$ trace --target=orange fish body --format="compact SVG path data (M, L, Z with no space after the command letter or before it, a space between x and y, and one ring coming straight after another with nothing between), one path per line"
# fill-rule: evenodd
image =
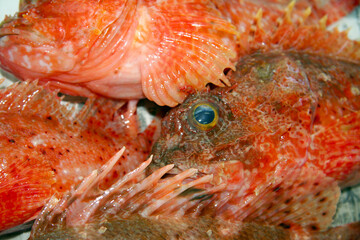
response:
M40 83L50 83L51 88L59 88L65 93L87 96L100 95L112 98L129 99L146 97L160 105L174 106L183 101L186 96L195 90L204 89L209 82L219 86L224 86L229 84L223 71L227 69L234 69L234 61L242 54L242 50L247 47L241 42L250 32L259 8L263 10L264 25L271 28L286 14L289 1L209 1L205 0L193 1L116 1L112 0L102 1L68 1L23 1L19 13L13 18L8 18L2 23L0 31L0 66L24 81L38 79ZM310 21L318 21L324 14L328 14L331 22L351 11L357 3L356 1L327 1L319 3L315 1L299 2L294 12L300 18L310 14L308 6L312 7L313 11L309 17Z
M125 145L132 156L124 155L123 159L130 158L126 165L127 169L132 169L145 159L150 150L153 132L150 127L146 133L134 134L131 129L137 129L135 116L129 116L126 109L126 104L100 100L89 100L78 114L74 114L74 109L70 110L60 104L61 99L56 97L56 93L51 93L32 83L22 83L0 91L0 157L1 161L0 176L0 231L15 226L33 218L53 194L68 191L73 185L77 184L93 171L101 166L117 151ZM123 175L123 167L121 161L108 177L109 181ZM124 124L127 119L128 123Z

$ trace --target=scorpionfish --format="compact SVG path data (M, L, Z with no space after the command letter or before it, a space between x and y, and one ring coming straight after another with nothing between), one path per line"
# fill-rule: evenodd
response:
M145 160L150 151L156 128L153 124L141 134L138 130L134 103L118 102L101 99L89 99L80 111L61 105L61 98L57 97L56 92L50 92L35 83L24 82L15 84L5 89L0 90L0 230L4 230L34 219L43 206L53 194L66 192L74 185L79 183L94 170L105 164L108 159L122 147L126 146L129 154L123 156L122 160L105 179L103 184L104 188L114 179L124 175L121 164L126 163L127 169L131 170Z
M348 40L345 33L327 31L324 24L311 24L295 23L285 15L280 25L269 31L258 20L247 42L248 48L246 56L241 57L236 66L237 70L228 73L229 87L213 87L189 95L181 105L170 110L162 120L161 135L152 148L153 156L105 190L99 191L97 186L119 158L115 156L99 170L94 172L84 180L78 188L72 190L62 199L52 198L43 210L35 224L31 235L32 239L253 239L357 239L360 234L360 223L353 223L335 228L329 228L335 213L341 189L358 184L360 180L360 50L358 42ZM263 41L262 47L257 45Z
M146 97L160 105L174 106L182 102L189 93L206 88L208 83L223 86L230 85L224 72L235 68L235 62L243 54L242 50L247 48L243 41L251 30L254 18L262 8L263 28L272 28L288 11L289 0L230 1L214 0L170 0L164 1L148 0L128 1L120 0L65 0L21 0L19 13L12 17L5 18L0 27L0 67L22 80L38 80L40 84L48 83L51 88L61 89L64 93L84 96L99 95L120 99L136 99ZM304 0L297 3L292 14L300 19L306 16L314 23L326 14L330 24L350 12L359 2L354 0L343 1L335 0L318 1L314 0Z

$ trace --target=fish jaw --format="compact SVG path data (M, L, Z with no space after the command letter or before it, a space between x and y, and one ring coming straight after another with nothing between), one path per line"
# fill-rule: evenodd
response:
M6 19L1 27L1 59L1 66L6 70L14 69L14 74L22 79L38 79L42 74L49 75L55 71L68 71L72 69L76 62L76 58L75 54L76 48L76 43L65 36L67 28L66 23L56 12L55 8L60 6L52 6L46 3L42 3L36 9L34 4L28 4L26 10L20 13L12 19ZM85 11L89 10L89 5L83 4L80 6ZM46 9L54 16L50 18L47 17Z
M153 164L173 163L182 170L188 167L196 167L200 169L204 166L211 165L215 162L239 160L243 163L250 162L249 168L260 166L257 161L263 161L262 167L270 163L264 160L269 158L274 166L280 163L288 162L288 166L279 165L281 170L288 169L290 165L300 166L309 160L338 181L340 185L347 186L358 182L358 172L359 160L357 152L358 139L359 95L357 94L360 82L357 74L359 67L358 63L345 61L330 57L307 53L287 51L275 51L271 53L256 54L246 57L237 65L238 70L230 78L233 87L223 88L218 88L199 94L195 94L187 99L182 106L174 109L163 119L162 136L152 149L155 156ZM193 106L204 101L215 103L219 110L219 119L218 127L205 131L192 128L193 116L190 114Z
M73 51L72 43L65 43L61 46L54 46L43 44L38 45L40 41L36 40L26 40L28 45L20 44L11 44L11 46L6 46L9 41L14 42L14 38L18 38L19 33L9 36L5 36L0 39L0 63L3 69L7 71L12 72L18 77L22 79L29 79L34 80L39 78L43 75L49 75L55 71L68 71L72 69L76 62L76 57ZM33 41L34 44L29 44L29 41Z
M233 87L215 89L192 95L180 106L171 110L164 119L161 137L153 148L154 160L152 169L155 169L163 164L174 164L175 173L190 167L197 167L200 173L213 174L213 183L226 182L226 191L235 198L228 202L229 196L225 195L219 198L219 205L231 202L231 207L223 209L222 216L231 219L249 220L267 215L272 216L274 206L284 206L296 199L301 203L308 201L298 197L310 194L306 198L319 204L322 212L314 212L314 205L304 206L304 211L299 216L303 214L314 213L315 223L309 218L306 224L301 223L300 233L307 224L306 231L325 230L331 222L331 218L335 212L340 190L347 182L342 182L341 176L350 177L354 182L358 181L359 161L356 155L358 148L358 131L359 103L358 96L348 95L346 89L357 86L360 82L357 74L360 65L330 57L295 52L276 52L245 57L237 66L238 71L229 77ZM219 129L214 128L204 131L200 128L194 129L193 123L195 116L192 109L202 102L215 104L217 108ZM277 223L289 229L300 223L296 220L290 224L285 221ZM298 219L292 217L293 210L283 209L284 219ZM277 213L277 220L281 219ZM341 172L340 177L336 175Z

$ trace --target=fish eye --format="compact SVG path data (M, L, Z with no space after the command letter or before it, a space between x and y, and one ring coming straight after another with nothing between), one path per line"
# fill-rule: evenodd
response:
M190 115L192 125L198 129L205 131L211 130L214 126L215 127L218 121L218 110L216 106L214 104L210 103L206 103L202 102L197 104L193 106L191 112L191 117Z

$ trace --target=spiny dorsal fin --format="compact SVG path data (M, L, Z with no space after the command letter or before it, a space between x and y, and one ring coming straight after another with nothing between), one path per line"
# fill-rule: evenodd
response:
M161 179L165 174L173 168L173 165L168 165L157 170L149 176L145 178L145 169L151 163L151 158L140 165L139 167L125 175L107 189L103 190L99 188L104 178L120 158L124 151L124 148L113 157L100 169L92 172L77 188L73 189L60 200L53 198L44 208L33 228L33 232L38 232L45 231L54 226L76 226L85 224L91 221L95 218L100 221L114 216L125 219L133 214L139 214L146 218L151 218L152 215L168 217L171 216L183 216L187 210L200 203L209 200L215 192L223 190L224 185L214 186L211 185L212 176L206 175L191 181L190 179L197 171L196 169L189 169L173 177Z
M224 16L236 26L239 33L237 41L238 46L237 50L239 58L257 52L282 51L286 50L301 51L322 55L331 56L349 61L359 61L360 57L359 43L348 39L346 32L330 31L326 30L327 26L347 14L358 5L358 1L327 1L321 4L316 1L268 1L264 2L242 1L231 0L227 1L219 1L215 3Z
M325 15L329 16L328 24L332 24L348 14L356 7L358 6L358 0L340 1L335 0L321 1L311 0L293 1L289 0L285 1L274 1L262 0L258 1L246 0L216 0L215 4L224 17L233 23L237 28L241 34L245 33L259 9L262 9L264 18L264 27L270 30L278 20L279 21L286 16L297 22L303 21L305 18L309 24L313 24L320 20Z
M257 23L248 34L242 34L240 40L239 57L256 52L285 51L297 51L333 57L338 59L356 62L360 62L360 44L359 42L348 39L347 32L339 32L336 28L333 32L326 29L327 23L327 16L322 17L317 24L311 24L307 23L307 20L310 10L305 11L303 18L295 22L290 16L291 12L289 9L283 18L280 18L278 22L278 26L271 28L263 28L261 23Z
M51 92L44 89L44 87L37 86L37 82L17 82L0 91L0 111L13 112L17 112L21 113L27 111L31 113L36 113L39 115L53 114L56 112L65 112L65 116L69 112L65 106L60 105L61 98L57 97L57 92Z
M226 193L226 185L215 186L211 184L212 176L205 175L199 178L192 179L198 170L189 169L177 175L166 178L161 178L174 167L172 165L168 165L155 171L150 176L146 177L144 171L150 163L151 159L143 163L136 169L128 173L107 189L100 189L99 185L106 175L114 166L123 153L124 149L111 158L100 170L92 172L78 187L72 190L61 200L53 199L46 205L35 224L33 230L33 234L50 231L54 228L85 226L89 222L105 222L109 219L125 219L138 215L146 219L162 219L184 217L202 217L209 214L217 219L222 218L222 213L217 213L217 199L225 197L231 202L231 194ZM250 200L251 212L248 205L239 211L240 215L243 210L249 213L246 218L239 221L240 217L231 219L236 223L243 222L254 222L264 225L271 225L288 229L295 234L309 234L327 229L335 212L336 206L340 191L334 179L327 177L319 169L306 163L303 168L296 170L287 176L281 184Z

